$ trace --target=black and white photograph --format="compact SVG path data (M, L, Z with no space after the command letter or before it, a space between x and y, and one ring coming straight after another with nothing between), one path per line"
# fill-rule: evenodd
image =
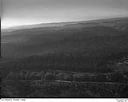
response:
M2 98L49 98L82 98L86 99L88 98L92 99L97 98L128 98L128 0L1 0L0 3L1 29L0 42L0 82L1 92L0 94Z

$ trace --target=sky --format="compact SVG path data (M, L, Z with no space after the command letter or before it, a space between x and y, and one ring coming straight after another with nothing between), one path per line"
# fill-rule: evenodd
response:
M128 16L128 0L2 0L2 5L1 9L2 9L1 15L2 21L2 29L16 26L27 25L43 23L63 22L76 21L84 21L93 19L110 18L117 17L121 17Z

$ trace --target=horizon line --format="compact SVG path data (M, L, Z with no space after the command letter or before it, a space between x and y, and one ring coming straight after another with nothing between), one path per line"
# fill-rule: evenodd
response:
M39 23L27 24L14 26L3 28L2 27L2 23L1 26L1 30L6 30L17 29L21 27L25 27L30 26L39 25L43 24L41 25L45 24L43 25L48 24L53 24L66 23L73 23L77 22L75 23L80 22L85 22L99 20L112 19L125 18L127 18L128 16L122 16L124 17L120 16L122 17L112 17L98 18L93 19L83 20L69 21L58 21L45 23L41 22Z

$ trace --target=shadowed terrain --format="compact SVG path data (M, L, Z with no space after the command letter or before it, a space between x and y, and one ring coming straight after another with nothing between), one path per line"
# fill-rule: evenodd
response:
M101 74L111 74L111 80L106 79L102 79L102 82L112 82L125 83L124 87L127 89L127 84L128 78L127 74L128 70L128 61L127 63L128 57L128 18L114 18L112 19L108 19L96 20L84 22L78 22L58 23L45 25L41 24L26 28L13 29L12 31L3 31L2 36L2 54L3 58L0 63L1 76L4 81L10 72L17 73L24 70L30 72L50 71L54 71L61 70L63 74L66 71L67 74L72 72L81 73L81 72L88 73L97 73L99 78ZM86 88L89 90L85 93L81 91L79 94L73 94L73 91L77 93L77 89L73 89L75 86L72 87L60 85L60 91L64 86L64 88L68 87L70 95L68 92L62 92L63 90L54 96L54 92L49 94L45 96L45 92L38 96L37 97L80 97L82 93L83 97L124 97L125 97L125 93L122 94L122 90L116 93L111 92L111 96L108 92L102 94L96 93L97 96L94 96L95 92L92 92L92 87L95 87L91 84L89 89L86 85ZM82 79L82 82L87 82L91 80L91 82L100 82L96 79L87 79L87 81ZM83 84L79 83L80 85L78 89L83 91L84 86L82 87ZM36 89L33 89L34 93L30 97L37 93L39 94ZM101 88L101 93L102 93L105 88L103 84L103 90ZM96 87L100 87L99 83ZM81 80L80 77L77 81ZM69 81L75 81L73 79ZM59 90L56 87L55 90ZM83 78L85 79L86 74ZM51 80L56 80L55 78ZM19 80L17 80L20 84ZM15 94L18 95L18 93ZM12 84L13 86L13 81ZM74 85L76 84L71 84Z

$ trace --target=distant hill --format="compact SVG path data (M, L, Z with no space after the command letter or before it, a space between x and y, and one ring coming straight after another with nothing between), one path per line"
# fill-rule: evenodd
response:
M72 70L79 71L77 70L86 71L93 71L91 72L100 71L111 71L108 67L108 63L112 63L117 61L123 57L128 55L128 18L114 18L112 19L95 20L86 22L73 22L52 24L48 24L48 26L45 26L41 24L37 26L37 25L34 26L29 28L29 27L25 29L19 29L7 32L3 32L2 37L2 54L4 58L16 60L16 61L11 62L7 62L1 63L2 67L2 68L23 69L31 69L35 70L46 69L55 69Z
M112 25L111 24L109 24L113 22L115 25L115 22L122 23L124 23L127 19L128 21L128 18L126 17L121 17L123 18L118 18L104 19L93 20L83 21L65 22L51 23L42 23L38 24L28 25L21 26L11 27L7 29L2 29L2 32L5 34L4 32L10 32L18 30L31 29L35 28L50 27L50 28L53 27L58 27L70 25L74 25L84 23L85 25L85 23L90 25L93 26L94 26L93 23L104 23L108 25L108 24Z

